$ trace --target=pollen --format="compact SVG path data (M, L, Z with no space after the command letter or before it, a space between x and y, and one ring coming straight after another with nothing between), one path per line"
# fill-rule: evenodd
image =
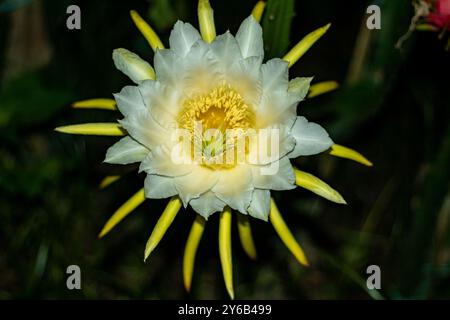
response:
M201 150L202 164L214 169L219 169L228 168L236 164L237 146L237 138L244 136L246 131L254 127L254 113L252 107L247 104L241 95L228 84L223 84L207 93L196 95L185 100L181 111L178 116L178 123L180 127L189 131L194 138L201 133ZM218 132L205 138L204 133L211 130ZM225 160L228 153L232 153L231 162ZM194 150L196 144L193 138L192 143ZM244 154L247 148L243 148ZM230 131L232 137L230 142ZM192 154L194 157L195 151Z
M182 109L178 117L178 122L181 127L186 129L193 130L196 123L201 123L204 130L211 129L217 129L223 131L227 129L246 129L252 127L253 123L253 113L250 106L246 104L241 95L237 92L228 84L224 84L207 93L195 96L184 101Z

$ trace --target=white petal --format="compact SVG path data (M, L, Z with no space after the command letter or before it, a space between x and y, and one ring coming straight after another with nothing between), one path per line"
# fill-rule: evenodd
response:
M211 215L216 212L221 212L226 204L226 203L220 200L213 192L209 191L196 198L197 199L192 199L189 203L195 211L201 215L206 219Z
M186 207L190 200L198 197L202 194L210 190L216 184L218 180L218 176L216 171L209 169L199 165L195 165L190 173L186 175L175 178L175 184L179 195L185 207Z
M163 85L158 81L144 80L146 81L142 81L138 87L142 97L144 104L149 111L153 104L153 98L159 96L161 93L161 88L165 85Z
M251 14L250 16L243 21L236 35L236 39L240 47L243 58L254 56L263 57L264 53L263 44L262 29L260 25L254 18Z
M167 198L177 194L177 190L176 190L174 182L174 178L157 175L147 175L144 182L144 190L146 198L158 199Z
M179 83L184 71L183 64L180 60L179 56L175 54L175 52L169 49L165 49L161 50L157 50L154 57L154 64L157 80L162 83L173 87L178 88Z
M298 95L299 99L303 100L306 96L309 90L311 81L312 81L313 77L298 77L293 79L289 82L288 91L290 92Z
M136 141L128 136L123 138L118 142L112 146L107 150L106 156L104 162L114 164L128 164L142 161L149 153L149 149L148 149Z
M172 50L178 55L184 58L190 50L192 46L197 40L201 39L199 32L189 23L185 23L181 21L177 21L172 31L171 32L169 40L170 48Z
M257 116L258 121L262 121L264 126L272 124L280 123L289 127L292 127L297 117L297 106L300 101L299 95L288 91L265 91L262 95Z
M278 160L283 157L294 149L296 142L295 138L291 135L290 128L283 125L273 125L275 126L270 126L257 131L249 140L250 142L248 146L249 150L248 156L248 160L250 164L264 165Z
M259 219L266 221L268 220L270 209L270 191L261 189L255 189L252 195L252 199L250 205L248 209L248 213L252 216Z
M290 128L293 126L297 116L297 105L300 100L294 95L288 92L284 93L279 91L268 93L266 92L262 95L260 104L256 116L256 120L260 127L264 127L276 124L282 124Z
M231 169L221 171L219 180L212 190L216 195L217 197L223 201L233 209L237 210L245 214L247 213L247 209L250 203L253 190L251 167L244 165L239 165Z
M288 73L288 65L285 61L278 59L273 59L261 66L262 78L262 96L258 107L258 111L256 115L258 124L263 127L281 123L291 128L296 119L297 113L297 104L305 97L296 92L292 92L288 91L289 86Z
M171 131L170 131L163 127L157 122L153 118L151 114L147 109L143 109L136 112L131 113L122 120L118 121L133 138L151 150L164 143L169 141L171 137Z
M153 69L150 64L139 57L138 55L123 48L118 48L113 51L113 60L115 65L117 69L121 71L130 78L133 82L138 83L141 81L150 79L154 78L155 73Z
M279 153L279 157L282 158L283 157L294 149L295 145L295 138L292 137L287 126L281 126L278 128L280 131L280 140Z
M118 108L121 113L126 116L133 113L137 113L141 111L141 110L145 110L145 105L140 92L139 88L136 86L125 86L118 94L114 94L114 97L117 103Z
M176 177L188 174L196 167L192 164L186 163L179 163L173 160L172 157L171 150L166 146L159 146L151 151L148 155L142 162L139 169L140 172L144 171L148 174L155 174L162 175L170 177Z
M264 166L260 166L254 165L252 168L253 184L255 188L277 190L289 190L295 188L295 175L291 164L288 157L282 157L278 162L274 162L270 164ZM275 172L274 174L266 174L268 173L272 173Z
M288 66L288 62L280 59L272 59L267 62L261 66L262 78L262 86L263 92L267 92L278 91L287 92L289 83Z
M238 60L233 64L225 75L227 83L239 93L247 103L253 106L257 106L260 102L262 89L261 84L262 79L261 74L260 61L258 57L249 57L249 58Z
M217 36L211 45L210 49L219 65L222 73L226 73L226 72L234 62L243 59L240 51L239 46L236 40L228 30L226 33L221 35Z
M205 93L210 91L219 85L221 78L220 69L218 63L210 49L210 45L202 40L198 40L192 47L185 59L186 62L184 71L184 75L182 83L184 93L188 95L193 94Z
M291 134L293 135L296 140L296 145L293 151L287 155L291 158L294 158L300 156L304 156L313 155L324 151L331 147L333 142L324 128L317 124L312 122L308 122L306 118L302 117L298 117L292 128Z
M179 99L180 101L181 92L161 83L158 81L143 81L139 87L144 103L154 119L165 128L172 129L177 127L177 116L180 106Z

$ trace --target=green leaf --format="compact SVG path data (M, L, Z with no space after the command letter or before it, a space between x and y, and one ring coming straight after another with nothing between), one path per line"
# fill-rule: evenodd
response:
M56 89L46 85L41 74L37 72L29 72L21 75L9 81L0 92L0 131L7 129L8 131L29 126L37 126L46 121L54 115L66 104L72 101L74 98L73 94L68 90Z
M264 32L264 41L267 58L282 57L286 52L288 48L290 35L291 23L295 13L294 10L294 0L268 0L262 24Z
M160 31L171 27L175 23L177 19L177 15L173 6L170 1L164 0L155 0L153 4L149 7L149 19L156 29Z
M441 146L434 161L431 165L427 176L424 182L423 191L420 196L418 205L410 217L413 222L405 237L405 241L401 251L401 257L398 270L400 270L398 279L400 294L403 298L424 299L428 296L430 287L427 276L427 267L432 260L434 236L439 217L439 213L449 188L450 174L450 126L446 132ZM411 279L418 279L412 282Z

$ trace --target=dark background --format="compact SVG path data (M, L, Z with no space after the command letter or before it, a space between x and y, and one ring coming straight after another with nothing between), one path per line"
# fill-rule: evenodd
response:
M329 22L333 24L329 32L290 70L291 76L315 76L314 81L337 80L342 85L338 91L300 103L299 113L327 128L335 142L359 150L375 164L372 168L324 154L298 160L299 167L323 179L340 192L348 202L347 206L335 205L303 189L274 193L284 218L311 260L311 268L301 267L284 246L269 223L251 220L259 257L256 262L249 260L240 247L235 226L233 232L233 257L236 297L253 299L361 299L450 298L450 199L449 52L445 52L446 41L433 32L414 32L399 50L394 45L407 30L414 11L409 0L369 1L297 0L295 4L295 15L290 23L290 14L263 21L268 57L281 56L307 33ZM128 10L136 9L154 26L166 45L171 27L178 18L197 26L196 2L187 0L81 1L62 1L2 0L0 9L0 299L29 298L136 299L227 298L220 266L217 238L218 214L210 218L198 251L192 294L185 294L182 283L181 263L185 243L194 215L192 209L182 210L158 247L144 265L143 256L145 243L167 200L148 200L103 239L97 239L97 234L110 215L143 185L143 174L137 175L136 168L102 164L106 150L117 138L72 136L54 133L55 126L76 123L113 121L121 116L117 112L70 109L70 102L97 97L109 97L131 81L114 68L111 57L113 48L125 47L152 62L153 53L130 19ZM250 14L254 1L241 0L213 1L217 32L236 31L241 21ZM365 27L366 9L369 4L381 5L382 29L370 31ZM69 291L66 287L66 267L73 264L80 265L82 272L82 290ZM381 266L382 290L372 291L366 289L366 267L373 264ZM82 30L68 30L66 9L71 3L81 6ZM126 174L107 189L100 190L98 185L104 175Z

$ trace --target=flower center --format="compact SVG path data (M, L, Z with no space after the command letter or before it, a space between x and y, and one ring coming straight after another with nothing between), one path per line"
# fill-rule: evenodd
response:
M246 131L254 126L254 114L252 109L244 100L241 95L237 92L228 84L223 84L205 94L200 94L185 100L181 111L178 116L178 123L180 127L189 131L194 152L191 152L192 157L197 159L195 152L200 153L200 163L213 169L221 169L233 167L237 163L238 157L238 151L246 153L247 146L240 150L238 141L242 141L241 137L245 136Z

